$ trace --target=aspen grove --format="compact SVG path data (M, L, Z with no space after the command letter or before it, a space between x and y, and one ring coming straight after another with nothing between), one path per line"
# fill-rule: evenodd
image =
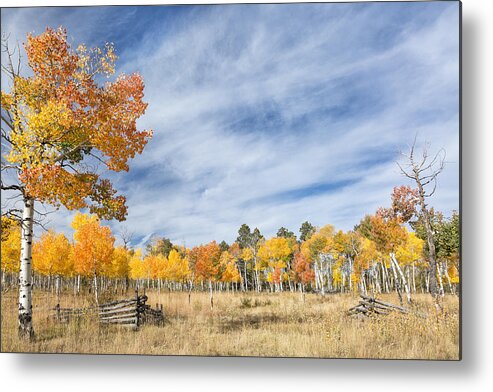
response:
M322 294L353 292L372 295L397 291L402 300L411 301L413 293L429 293L430 274L435 272L441 296L447 293L456 294L459 281L459 216L455 212L449 220L435 212L433 222L439 258L437 271L430 271L427 259L426 235L421 228L419 217L409 225L403 224L398 217L391 218L380 212L364 217L354 230L347 231L337 230L330 224L316 228L305 222L311 228L308 233L302 232L303 241L283 227L274 238L264 238L256 228L252 233L247 225L240 227L238 240L231 244L214 241L190 248L172 244L168 239L156 237L143 249L115 245L115 235L94 215L77 213L73 222L74 232L73 239L51 230L43 234L33 247L33 284L35 288L54 291L58 296L62 290L78 295L84 290L95 294L96 302L99 294L125 294L131 289L154 289L158 291L187 291L191 296L194 291L206 291L210 293L210 305L213 306L213 296L215 291L298 292L302 301L306 291ZM2 280L4 287L16 285L19 270L18 259L20 251L18 238L19 226L15 221L2 217Z

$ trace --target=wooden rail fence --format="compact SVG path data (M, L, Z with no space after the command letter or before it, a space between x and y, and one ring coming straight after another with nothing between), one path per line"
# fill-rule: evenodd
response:
M140 325L147 324L160 325L164 324L165 317L162 305L157 304L155 309L145 303L149 298L144 294L139 296L137 290L134 298L110 302L95 307L81 308L61 308L58 303L53 310L52 318L59 322L66 323L71 319L87 315L97 315L100 325L116 325L138 329Z
M409 309L376 299L376 298L360 295L360 299L358 305L354 306L347 311L351 315L360 315L364 316L379 315L387 315L391 312L395 311L406 314L413 313L420 317L425 318L428 316L424 313L415 311Z

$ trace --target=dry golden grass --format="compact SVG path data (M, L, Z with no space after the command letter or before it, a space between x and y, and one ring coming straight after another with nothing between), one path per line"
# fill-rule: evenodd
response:
M458 297L448 295L444 300L444 314L437 318L429 295L415 295L416 307L430 315L426 320L412 315L394 314L363 320L346 315L346 310L357 303L357 296L348 294L329 295L324 298L311 294L306 295L306 303L302 302L299 295L293 293L265 294L216 293L215 298L215 308L210 310L208 293L193 293L190 305L187 293L164 293L148 292L149 304L163 303L168 322L164 327L146 326L135 332L115 327L99 327L96 320L88 318L62 325L47 319L47 308L55 304L55 298L45 293L36 292L34 296L34 321L36 339L32 344L17 338L15 297L10 293L2 296L1 333L1 347L3 352L103 353L122 354L236 356L367 358L437 359L455 360L459 358L459 320ZM67 294L62 297L60 305L70 307L86 306L91 303L92 297L75 297ZM398 304L396 295L383 295L381 299Z

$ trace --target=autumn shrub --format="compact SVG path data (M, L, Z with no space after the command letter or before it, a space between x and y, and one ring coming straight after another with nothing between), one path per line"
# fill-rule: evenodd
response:
M245 297L240 299L241 302L240 307L243 308L251 308L252 306L252 302L251 298Z

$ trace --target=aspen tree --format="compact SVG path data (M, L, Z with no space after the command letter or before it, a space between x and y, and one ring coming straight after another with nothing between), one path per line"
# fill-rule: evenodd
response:
M112 44L107 44L102 48L91 49L82 44L74 50L69 43L66 30L47 28L45 32L37 36L29 34L24 45L30 74L22 76L20 56L17 62L6 38L2 43L7 63L1 67L8 81L9 91L1 91L2 123L2 165L2 171L10 172L7 178L17 178L15 183L1 184L2 191L15 192L23 198L22 214L18 215L14 208L7 211L18 218L21 223L21 245L19 283L19 335L32 339L34 332L32 321L32 285L31 276L33 225L35 217L35 203L42 203L56 207L63 205L69 210L86 209L102 218L124 220L127 213L124 196L117 195L109 180L100 178L95 166L86 163L99 162L111 171L128 171L127 161L142 152L151 135L151 131L137 131L136 119L143 115L148 105L142 101L144 85L142 78L138 74L118 76L115 80L97 84L101 77L111 77L115 71L116 54Z

